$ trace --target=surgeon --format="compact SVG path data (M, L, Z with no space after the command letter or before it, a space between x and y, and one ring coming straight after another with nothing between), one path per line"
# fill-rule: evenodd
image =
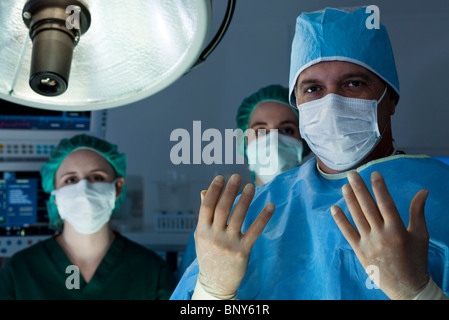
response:
M251 179L255 186L259 186L271 181L280 174L298 166L312 157L311 149L300 138L298 111L289 104L288 88L277 84L273 84L261 88L244 99L238 109L236 117L237 128L248 134L237 142L238 153L243 154L251 174ZM179 279L185 270L196 257L193 232L183 254L183 258L177 271ZM277 158L278 164L276 169L265 175L263 171L267 166L259 161L257 151ZM270 143L273 139L277 139L277 148L275 154L270 154ZM201 195L202 199L205 191Z
M221 175L212 181L201 205L195 237L198 258L186 271L171 298L176 299L446 299L449 292L449 217L448 213L449 167L425 155L407 155L396 151L392 134L391 119L400 97L398 77L390 41L385 27L367 28L366 22L373 11L362 7L351 11L329 8L316 12L302 14L297 18L295 34L292 45L289 89L290 103L299 110L301 135L315 154L315 158L256 189L250 184L237 196L241 181L240 175L233 175L226 184Z
M51 155L49 161L41 168L42 186L45 191L51 194L48 204L50 227L59 232L54 236L14 254L0 271L0 299L36 300L57 299L124 299L168 299L174 288L174 277L164 261L156 254L112 230L109 224L111 216L118 212L120 205L125 199L126 155L118 152L117 146L93 136L82 134L61 141Z
M310 157L311 152L308 146L303 142L299 132L299 121L297 109L290 106L288 98L288 89L280 85L274 84L262 88L243 100L238 110L236 118L237 128L247 133L246 139L238 140L238 149L244 156L250 170L253 183L258 186L269 182L281 173L289 170L295 168ZM265 154L270 158L270 144L273 139L277 139L277 153L272 156L277 156L277 165L275 170L271 170L267 173L262 170L267 167L259 158L258 153Z

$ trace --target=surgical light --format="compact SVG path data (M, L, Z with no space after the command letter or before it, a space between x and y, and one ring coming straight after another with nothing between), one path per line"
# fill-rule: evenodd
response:
M206 48L211 24L212 0L106 0L1 0L0 7L0 98L17 104L44 109L81 111L111 108L133 103L161 91L204 61L221 40L231 20L236 0L229 0L226 14L218 32Z

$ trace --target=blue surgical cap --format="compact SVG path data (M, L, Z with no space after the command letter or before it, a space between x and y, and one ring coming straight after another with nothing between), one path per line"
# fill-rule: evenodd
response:
M40 171L42 180L42 186L44 191L49 193L55 189L54 182L57 170L66 157L74 151L83 148L92 150L103 156L110 164L118 177L126 177L126 154L118 152L117 146L99 138L89 135L84 134L74 135L71 139L66 138L61 140L58 145L52 153L47 163L42 166ZM57 231L62 230L63 223L61 219L54 200L54 195L51 195L47 203L47 208L49 216L49 227ZM115 202L115 207L112 214L118 213L121 203L125 200L126 194L126 185L124 185L120 195Z
M369 70L378 76L394 89L399 97L399 82L392 48L386 28L380 24L378 29L366 27L373 13L369 8L363 7L352 11L348 11L340 9L329 8L316 12L302 14L297 18L295 34L292 44L289 86L289 101L292 106L297 107L294 89L300 73L309 67L323 61L345 61L359 65Z

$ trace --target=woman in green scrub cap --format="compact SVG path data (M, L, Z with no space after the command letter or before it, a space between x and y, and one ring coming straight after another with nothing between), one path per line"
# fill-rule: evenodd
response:
M17 253L10 258L4 268L0 269L0 299L168 299L174 287L174 278L164 261L156 254L112 230L109 224L110 217L117 212L125 197L126 155L117 151L117 146L98 138L83 134L61 141L46 164L41 169L43 190L51 194L48 204L50 227L58 231L56 235Z
M299 130L299 118L297 109L291 107L288 98L288 88L276 84L264 87L243 100L240 106L236 117L237 127L247 134L247 138L243 140L239 141L239 151L244 154L246 160L251 173L251 178L256 185L260 185L269 182L281 173L294 168L301 164L310 154L310 150L306 143L302 141ZM274 170L266 170L269 163L259 159L258 153L270 156L277 156L278 164ZM277 138L277 149L272 149L277 152L273 155L270 154L270 142ZM277 129L277 133L276 137L271 130Z

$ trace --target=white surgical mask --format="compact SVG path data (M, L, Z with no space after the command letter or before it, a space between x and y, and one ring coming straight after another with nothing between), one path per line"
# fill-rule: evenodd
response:
M78 232L84 234L91 234L100 230L110 219L113 210L115 206L116 193L115 182L111 183L105 183L101 182L95 183L91 183L84 179L75 184L69 185L53 191L51 194L55 195L57 208L60 215L63 220L68 222Z
M299 105L300 123L300 131L303 138L308 144L310 148L326 166L334 170L343 171L352 168L362 161L374 149L381 139L381 135L378 127L377 110L378 104L386 94L387 88L386 88L379 100L372 100L343 97L336 94L328 94L323 98Z
M250 142L247 147L248 166L250 170L255 172L264 183L268 183L281 173L297 167L302 162L303 145L302 141L286 135L278 134L277 130L272 130L267 134L262 136Z

